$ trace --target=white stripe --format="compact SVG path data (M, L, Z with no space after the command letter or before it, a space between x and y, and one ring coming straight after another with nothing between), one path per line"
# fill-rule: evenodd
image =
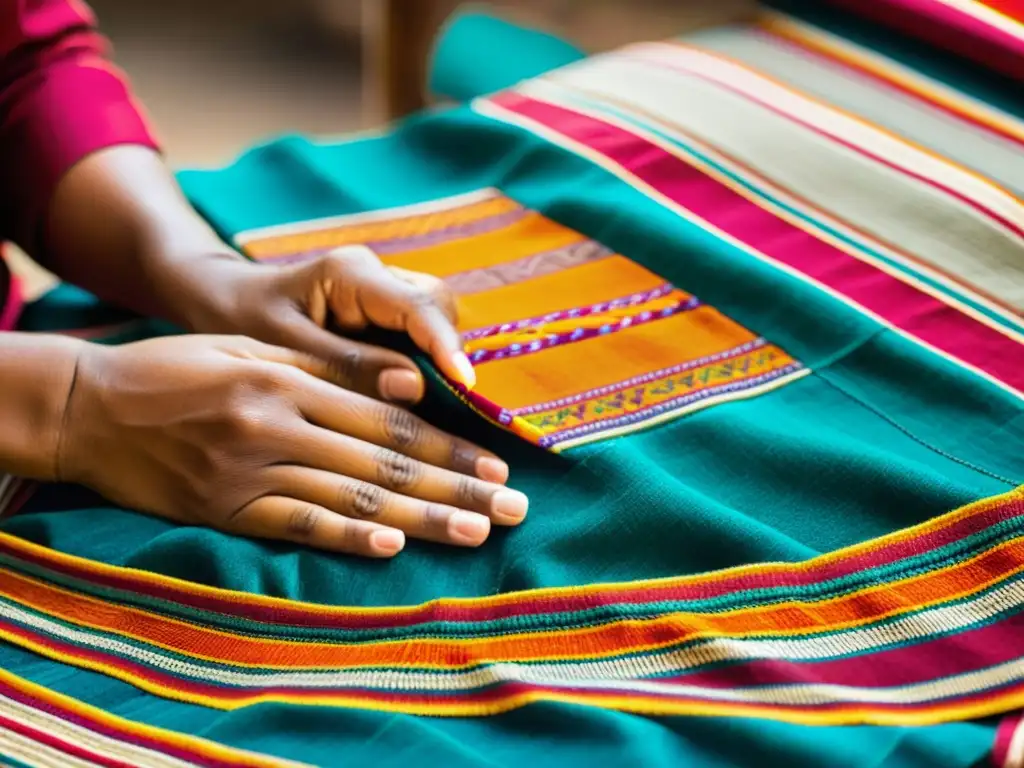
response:
M610 58L570 72L553 75L549 81L645 113L637 116L644 121L651 115L665 125L676 126L731 155L777 185L791 189L832 214L947 270L1014 306L1024 308L1024 267L1020 263L1024 239L1005 225L948 192L866 156L739 94L690 72L683 72L646 62ZM964 173L961 178L942 178L947 187L963 193L974 176ZM1024 227L1024 207L1017 206L1007 217ZM519 88L524 93L539 91L543 86L533 82ZM913 168L913 163L896 163L897 167ZM741 179L751 175L741 170Z
M29 738L0 727L0 755L7 755L20 762L36 768L95 768L100 764L70 756L64 752L49 746L41 744Z
M772 258L692 213L606 156L536 121L506 109L486 98L472 101L472 108L479 113L508 124L516 125L601 167L682 218L699 226L723 241L759 260L770 264L794 278L811 285L840 302L853 308L906 340L919 346L978 376L1016 399L1024 401L1024 394L988 373L910 334L884 318L828 286L784 263ZM615 119L607 114L598 114L574 104L568 107L574 111L616 124L671 152L679 150L657 137Z
M1012 114L947 85L899 62L820 28L780 13L764 10L761 14L768 22L798 31L799 35L819 40L821 45L844 52L855 60L860 59L872 62L873 67L884 70L888 78L898 82L916 84L914 89L932 93L927 99L929 104L934 100L941 104L945 101L962 103L970 107L964 111L984 114L984 121L1001 126L1012 135L1024 136L1024 122Z
M468 691L489 684L514 681L541 686L555 686L585 689L606 689L700 697L708 699L783 704L838 701L903 704L919 703L935 697L974 690L955 688L957 680L989 679L978 673L895 688L863 688L822 684L798 684L724 691L683 684L660 682L635 678L676 673L715 662L772 659L799 661L823 660L842 654L860 654L893 644L925 639L939 632L956 632L1024 603L1024 579L1001 587L965 603L938 607L892 621L886 625L857 629L823 637L756 640L718 637L687 648L660 651L636 658L530 664L505 661L477 669L441 674L412 670L377 671L361 668L340 671L251 673L228 667L204 666L179 660L108 637L68 627L10 604L0 601L0 616L62 640L126 657L175 676L186 676L222 685L250 688L256 693L267 687L296 687L316 690L366 687L393 690L419 689L442 692ZM1024 660L1017 659L997 668L1008 682L1024 675ZM465 648L469 659L473 649L465 643L452 642Z
M44 711L30 707L4 696L0 696L0 714L36 729L106 757L120 760L136 765L144 765L148 768L178 768L196 765L147 748L116 740L53 715Z
M1024 27L1014 19L972 0L937 0L941 3L971 16L1012 36L1024 41Z
M953 279L929 266L927 262L917 262L891 250L883 243L854 230L822 209L811 208L764 177L752 175L749 169L739 167L711 146L691 136L680 136L675 127L646 116L635 116L640 120L681 141L683 146L670 144L660 137L619 118L612 111L596 113L580 102L577 94L551 82L535 81L518 89L532 98L553 103L570 104L570 108L616 125L641 137L691 165L780 218L805 231L812 230L815 237L956 309L956 310L1024 345L1021 316L989 301L966 284ZM1006 320L1012 327L998 321L947 292L933 286L871 254L869 250L878 251L889 259L925 275L951 291L969 296L972 301ZM707 162L705 156L747 183L753 190ZM790 208L804 213L803 218L769 199L766 194L784 203ZM824 226L840 233L857 245L853 245L829 232ZM691 146L705 157L686 150Z
M997 185L946 160L924 151L877 128L800 94L731 61L696 49L662 43L648 43L623 50L620 62L633 56L678 66L736 90L766 109L781 111L790 118L809 124L827 134L868 150L893 164L942 183L1005 217L1019 226L1024 226L1024 206L1013 196Z
M1018 717L1008 748L1004 764L1004 768L1024 768L1024 713L1018 715Z
M470 192L415 204L351 214L340 215L248 230L235 235L233 239L238 247L257 240L278 236L300 234L346 226L405 218L448 211L499 198L503 194L498 190L491 187Z

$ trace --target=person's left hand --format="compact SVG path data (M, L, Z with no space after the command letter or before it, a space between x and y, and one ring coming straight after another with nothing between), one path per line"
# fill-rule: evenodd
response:
M455 324L457 319L454 299L442 281L432 276L386 267L369 248L351 245L305 263L290 265L257 264L232 258L211 258L201 268L206 311L194 318L191 330L201 333L245 335L263 342L311 354L333 366L338 381L351 390L396 403L416 403L425 393L422 375L412 360L398 353L344 338L326 329L330 320L342 331L360 331L370 326L407 333L447 377L471 388L475 382L474 370L464 352Z

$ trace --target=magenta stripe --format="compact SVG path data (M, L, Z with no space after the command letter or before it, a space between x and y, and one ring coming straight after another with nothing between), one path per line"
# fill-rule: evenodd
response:
M980 532L996 524L1024 516L1024 501L1015 499L961 519L945 527L911 539L886 543L879 548L820 565L810 570L789 569L779 572L740 573L701 583L668 583L640 584L634 588L586 594L571 592L540 596L496 606L428 603L400 615L386 613L338 616L317 615L300 607L251 605L234 601L230 594L219 596L192 593L171 585L143 583L126 576L83 571L70 564L50 561L44 557L12 550L6 542L0 539L0 552L17 559L97 585L146 595L187 607L274 624L337 629L376 629L413 626L420 623L441 621L454 622L486 621L550 613L579 611L591 608L627 604L643 605L658 602L708 599L743 590L766 589L805 586L847 576L924 554Z
M234 761L228 762L207 756L205 753L182 749L170 743L146 736L137 735L110 727L102 722L91 719L75 711L57 707L44 700L37 699L0 681L0 694L19 703L120 742L164 754L189 763L198 762L204 766L230 768L242 764ZM76 651L72 645L65 648L74 655Z
M23 294L19 279L7 271L0 255L0 331L14 331L23 305ZM3 293L6 282L6 297Z
M1024 614L1017 613L995 623L946 636L933 637L923 642L835 659L808 661L792 661L784 659L760 659L656 679L717 689L730 689L789 684L829 684L871 689L917 684L984 669L1018 659L1021 655L1020 637L1024 626Z
M623 57L685 73L726 90L827 139L890 169L921 182L950 196L996 222L1020 238L1024 237L1024 227L1018 226L1015 222L981 202L967 196L935 179L884 158L862 145L854 143L799 117L796 113L780 109L770 101L757 97L749 91L730 84L707 69L692 66L672 58L672 53L678 53L680 47L664 44L652 44L648 46L638 46L633 53L623 53ZM711 54L701 52L703 56L723 64L727 64ZM733 65L743 70L743 66Z
M828 0L832 4L845 8L856 14L875 20L933 44L973 59L1019 80L1024 78L1024 40L970 15L934 0Z
M871 265L861 261L772 214L653 143L622 128L590 116L515 93L505 93L491 98L498 106L537 123L600 154L657 191L776 262L782 263L829 287L911 335L982 371L1024 393L1024 346L937 299Z
M1010 756L1009 751L1015 734L1024 724L1024 713L1017 711L1003 717L1000 721L997 729L992 752L992 761L996 768L1020 768L1017 766L1011 766L1008 762Z

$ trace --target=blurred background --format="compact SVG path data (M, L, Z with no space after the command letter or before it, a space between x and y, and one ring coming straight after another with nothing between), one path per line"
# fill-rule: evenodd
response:
M112 42L115 61L127 72L157 131L170 161L177 169L224 165L249 145L284 133L330 136L374 127L418 104L427 49L443 19L465 2L456 0L240 0L87 0L98 16L102 30ZM495 0L471 4L491 7L508 18L562 35L587 51L596 52L639 40L664 38L699 27L739 20L756 5L756 0ZM9 255L30 296L38 295L53 284L53 278L12 248Z
M128 73L164 140L171 162L180 167L225 163L247 144L281 132L336 134L367 127L388 116L375 106L373 74L362 66L381 31L379 13L386 0L175 0L161 3L148 0L89 0L114 47L115 59ZM630 41L663 37L697 26L735 18L750 0L497 0L489 2L505 15L561 33L588 50L606 49ZM459 4L458 0L402 0L390 4L394 12L415 15L418 24L433 27Z

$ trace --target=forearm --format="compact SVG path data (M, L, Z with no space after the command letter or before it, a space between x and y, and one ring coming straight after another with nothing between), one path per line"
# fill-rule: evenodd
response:
M36 334L0 333L0 472L42 480L54 480L59 476L57 459L66 403L72 386L76 361L86 342L65 337Z
M240 259L192 209L161 157L151 149L138 146L117 146L90 155L71 169L60 182L52 200L44 234L44 248L47 265L61 277L106 299L149 316L158 316L192 329L201 315L211 310L202 304L215 262L208 258Z

